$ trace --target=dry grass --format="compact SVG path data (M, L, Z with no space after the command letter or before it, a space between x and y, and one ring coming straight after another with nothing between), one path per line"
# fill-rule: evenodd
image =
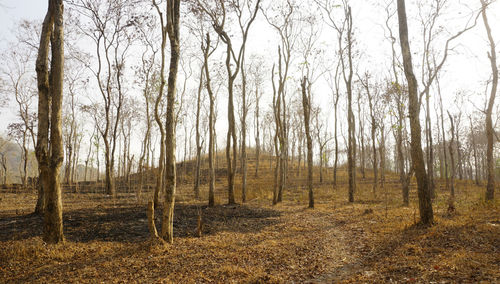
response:
M33 193L16 194L0 193L0 282L170 282L183 283L206 282L279 282L423 282L500 282L500 202L487 204L480 200L484 190L465 182L459 183L455 214L447 214L447 193L440 190L435 203L436 224L428 229L415 225L418 218L415 189L412 190L410 207L402 207L400 189L393 177L389 177L386 187L377 191L377 198L373 196L370 181L359 181L355 204L348 203L343 171L337 190L332 188L329 172L325 184L316 186L316 209L307 209L307 192L302 188L303 178L291 177L282 204L275 206L270 205L272 177L268 164L262 163L263 171L258 179L249 174L249 202L244 205L225 206L224 177L218 182L217 207L207 208L204 203L191 198L192 185L181 185L176 211L174 245L151 243L148 237L145 207L145 200L137 200L133 194L120 194L115 201L100 194L64 193L64 217L66 243L54 246L44 244L40 237L42 220L28 214L36 199ZM196 236L198 210L202 211L203 233L201 239ZM202 186L202 195L206 195L206 186Z

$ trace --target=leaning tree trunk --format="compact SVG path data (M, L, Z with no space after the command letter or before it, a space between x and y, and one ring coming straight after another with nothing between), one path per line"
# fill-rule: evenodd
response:
M417 82L413 70L410 47L408 37L408 30L405 4L405 0L397 0L397 4L399 28L400 41L403 59L404 70L406 78L408 82L409 107L409 114L411 134L411 154L413 166L416 175L419 204L419 210L421 221L424 225L429 225L433 223L433 213L431 197L422 149L421 142L421 129L419 117L420 109L420 104L417 91Z
M490 60L493 78L491 91L486 112L486 126L487 148L486 154L487 160L487 177L486 196L486 200L494 200L495 184L495 179L493 149L494 140L493 142L494 132L492 118L492 114L495 97L497 92L499 72L496 57L495 41L493 40L491 29L488 22L486 11L486 4L485 0L480 0L482 5L482 16L485 27L490 45L490 51L487 53Z

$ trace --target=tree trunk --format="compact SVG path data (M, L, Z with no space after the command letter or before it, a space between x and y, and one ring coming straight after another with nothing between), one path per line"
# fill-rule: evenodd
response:
M475 139L475 135L471 117L469 117L470 123L470 132L472 143L473 152L474 158L474 164L475 172L474 177L475 175L475 183L478 187L480 185L480 181L479 180L480 176L479 163L477 151L477 145Z
M413 70L410 47L408 37L408 30L405 4L405 0L397 0L397 4L400 40L403 59L404 71L408 82L409 104L409 112L411 135L411 154L413 166L416 175L419 201L419 210L421 222L425 225L431 225L433 222L433 213L431 197L429 189L428 179L425 167L421 144L421 129L419 117L420 109L420 104L417 91L417 82Z
M335 150L335 154L333 170L333 185L335 189L337 186L337 175L338 159L339 149L337 133L337 127L338 129L337 122L337 109L339 97L339 96L337 92L334 105L334 120L335 118L334 126L334 130Z
M439 80L436 80L438 89L438 93L440 100L441 123L442 137L443 143L442 148L443 146L444 167L445 185L446 192L447 191L449 190L449 184L448 167L448 163L446 145L446 137L444 125L444 114L443 107L442 98L440 90Z
M180 17L180 0L167 0L167 23L166 28L170 42L170 64L168 80L167 95L166 133L166 185L165 202L163 211L162 232L162 236L168 243L173 243L173 218L175 201L176 183L175 143L175 113L174 109L175 105L175 96L177 75L180 53L179 21Z
M426 117L426 130L427 136L426 134L427 146L427 170L429 186L430 194L433 199L435 195L434 172L434 157L432 131L432 124L430 114L430 97L428 91L426 94L426 104L427 108Z
M492 36L491 28L490 28L486 12L486 4L485 0L480 0L482 5L482 17L490 45L490 51L487 53L490 60L492 72L492 84L490 96L486 111L486 126L487 148L486 154L487 162L487 177L486 196L486 200L494 200L495 184L495 173L493 151L494 139L494 131L492 119L492 114L495 98L497 94L498 79L499 75L498 66L496 56L495 42Z
M200 194L200 188L199 190L200 182L201 160L201 151L202 149L200 141L200 126L199 119L200 121L201 100L201 96L203 85L203 69L201 69L200 74L198 90L197 96L196 115L196 137L195 135L196 143L196 167L195 171L194 190L194 195L195 199L198 199Z
M308 174L307 181L309 193L309 208L314 208L313 178L313 159L312 138L310 132L310 120L311 100L310 93L308 93L308 89L306 86L308 78L304 77L301 82L302 94L302 100L304 120L305 133L307 142L307 152Z
M248 110L246 99L246 75L244 65L244 58L242 58L241 62L242 92L241 91L242 99L242 107L241 130L241 157L242 179L242 202L245 203L247 198L246 194L247 188L247 163L246 140L246 133L247 131L246 126L246 122Z
M380 177L381 189L385 188L385 178L386 160L385 131L385 127L382 123L380 127L380 134L381 132L380 139L379 147L380 163Z
M450 176L451 188L450 195L451 193L451 197L452 201L455 197L454 179L455 175L455 168L453 148L454 140L454 133L455 131L454 126L454 122L453 118L449 112L448 111L448 115L450 119L451 129L450 128L451 134L451 140L448 146L449 146L450 159L451 169Z
M62 0L50 0L48 10L43 23L36 66L39 96L38 133L36 151L40 172L40 185L43 190L44 203L46 207L44 213L43 240L49 243L58 243L64 241L63 230L61 190L59 176L60 168L63 161L63 148L61 132L61 125L63 89L63 68L64 64L63 37L63 5ZM50 72L48 68L48 62L49 40L51 48Z
M202 49L204 57L203 66L205 74L207 91L209 95L210 106L209 109L209 177L209 190L208 203L209 207L213 207L215 204L214 196L215 184L215 158L214 154L215 148L215 121L214 117L215 113L215 98L213 92L211 88L211 82L209 70L208 66L208 62L210 46L210 37L208 32L206 35L206 43L204 46L202 43Z
M260 99L258 86L257 85L255 92L255 143L256 147L255 151L256 151L255 172L255 177L258 178L259 172L260 152L260 132L259 111L259 103Z

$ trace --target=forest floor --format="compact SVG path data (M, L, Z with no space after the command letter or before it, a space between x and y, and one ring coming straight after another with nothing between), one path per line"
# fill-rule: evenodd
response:
M317 186L316 191L316 205L314 209L307 209L307 191L298 187L284 191L284 202L275 206L270 205L269 196L254 195L245 205L223 206L223 188L218 189L217 206L209 208L202 202L183 197L182 192L192 191L191 186L180 187L180 195L176 204L174 225L175 237L173 245L149 242L145 200L137 201L135 194L120 194L114 199L101 194L83 193L63 193L65 243L57 245L46 245L41 238L43 218L29 214L35 203L35 193L0 193L0 283L38 282L49 283L88 282L195 283L204 282L285 283L377 282L414 282L418 283L443 282L475 282L498 283L500 279L500 202L484 203L481 199L484 189L465 182L458 185L455 212L448 213L448 193L440 190L434 205L436 225L426 228L417 225L418 213L414 188L411 196L412 202L409 207L402 207L398 183L388 183L374 198L370 182L360 182L354 203L347 203L347 190L344 185L334 190L331 185ZM197 221L200 213L203 225L201 238L197 233Z

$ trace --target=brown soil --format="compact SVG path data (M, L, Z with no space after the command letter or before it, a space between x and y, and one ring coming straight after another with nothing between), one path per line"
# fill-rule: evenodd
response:
M464 182L457 185L456 213L447 213L447 193L440 191L434 207L436 212L436 224L428 228L419 227L414 189L410 207L402 207L398 183L389 183L384 190L379 190L377 198L372 196L370 182L359 182L356 203L347 203L347 190L343 186L334 190L331 185L318 186L316 190L316 209L307 209L307 191L298 185L285 192L285 202L271 207L268 194L254 194L265 189L253 189L252 200L246 204L233 206L221 205L212 208L183 194L192 190L190 186L180 189L181 194L176 205L174 226L175 234L174 245L150 242L147 228L145 200L138 201L133 193L123 193L112 199L101 194L83 193L64 193L64 226L66 243L54 246L45 244L41 239L42 218L28 214L35 203L35 193L0 193L0 282L12 283L27 282L61 283L76 282L173 282L177 283L220 282L296 282L315 283L348 282L482 282L494 283L500 281L500 202L485 204L481 200L484 189ZM202 217L202 236L197 238L197 222L199 211ZM222 188L218 190L218 204L222 204L224 193ZM162 216L160 207L155 215ZM156 223L160 229L160 217Z

